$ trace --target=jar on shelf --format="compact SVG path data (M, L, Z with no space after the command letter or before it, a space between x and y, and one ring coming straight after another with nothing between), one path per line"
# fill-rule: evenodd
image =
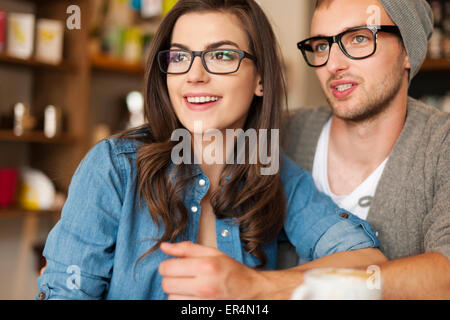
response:
M14 109L14 128L13 130L15 135L20 136L24 134L24 132L31 131L34 127L36 123L36 122L35 118L31 115L30 108L23 103L20 102L15 104Z

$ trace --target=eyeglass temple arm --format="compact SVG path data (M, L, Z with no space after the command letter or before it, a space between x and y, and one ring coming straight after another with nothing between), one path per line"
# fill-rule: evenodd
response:
M400 29L396 26L380 26L377 28L378 30L379 31L394 34L401 35Z
M323 39L328 41L330 45L330 47L333 43L337 43L339 39L339 35L335 36L325 37L320 37L320 39ZM313 49L311 45L304 43L306 42L301 42L298 44L298 48L301 49L303 48L304 50L309 52L313 52ZM305 40L305 41L312 40L313 38Z

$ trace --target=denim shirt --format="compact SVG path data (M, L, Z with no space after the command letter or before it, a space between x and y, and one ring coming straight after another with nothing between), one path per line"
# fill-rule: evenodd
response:
M138 259L157 242L153 240L162 237L164 227L158 228L152 219L144 200L140 207L138 203L136 158L138 149L136 142L123 139L108 139L97 144L83 159L72 178L67 199L59 221L49 234L45 245L44 254L48 264L43 275L38 278L38 293L35 299L166 299L167 295L161 288L161 276L157 271L160 263L170 257L158 249L137 263ZM295 247L299 256L308 261L338 252L379 246L379 242L369 224L335 205L329 197L316 190L311 175L282 154L280 172L287 200L287 210L283 233ZM258 259L244 250L238 226L229 219L216 219L216 236L218 249L238 261L250 267L259 265ZM186 187L183 201L189 213L186 240L197 242L202 200L211 185L208 179L197 165L192 185ZM266 269L276 269L277 239L262 246L268 258Z

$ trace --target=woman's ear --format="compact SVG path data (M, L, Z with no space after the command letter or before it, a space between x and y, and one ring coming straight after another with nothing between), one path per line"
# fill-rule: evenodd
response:
M255 91L255 95L261 97L264 95L263 83L260 77L258 77L257 84Z

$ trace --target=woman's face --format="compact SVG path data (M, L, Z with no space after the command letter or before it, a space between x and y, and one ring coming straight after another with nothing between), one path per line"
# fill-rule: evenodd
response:
M212 129L221 130L243 128L252 101L255 95L262 96L262 87L259 83L260 79L253 61L247 58L243 59L239 69L236 73L224 75L211 74L206 71L199 57L195 57L192 67L188 73L179 75L167 75L167 83L169 96L175 112L182 125L191 132L199 133L199 123L203 132ZM174 27L171 42L171 50L184 49L195 51L201 51L209 49L239 49L250 53L248 46L248 39L237 17L232 14L217 12L187 13L178 19Z

